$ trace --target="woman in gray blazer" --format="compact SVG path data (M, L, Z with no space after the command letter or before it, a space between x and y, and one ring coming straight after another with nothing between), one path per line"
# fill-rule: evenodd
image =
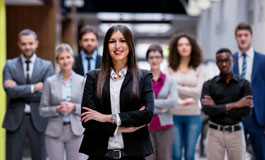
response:
M147 51L146 58L149 63L151 67L151 72L153 75L152 83L155 96L154 103L154 116L149 126L151 137L152 142L155 150L155 154L148 157L147 160L171 160L172 147L173 143L173 117L170 110L176 106L177 102L178 94L177 90L176 83L173 79L167 76L160 71L160 65L163 60L163 55L162 48L158 45L151 45Z
M60 72L47 79L44 87L39 110L41 116L45 117L49 117L48 125L45 132L46 136L45 140L46 142L46 147L49 159L52 160L64 160L64 152L66 152L66 156L67 160L75 160L79 159L80 154L78 151L82 138L82 134L84 130L81 124L80 119L82 94L84 77L77 74L72 70L72 68L74 61L73 52L70 46L67 44L61 43L56 49L56 61L60 68Z

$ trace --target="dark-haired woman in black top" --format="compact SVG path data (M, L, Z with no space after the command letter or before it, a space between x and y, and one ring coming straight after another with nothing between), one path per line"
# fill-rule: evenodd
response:
M148 129L146 125L152 120L153 114L154 103L152 85L152 74L145 70L140 70L137 65L136 61L134 43L133 37L129 29L123 25L113 25L107 32L105 36L104 43L102 65L100 70L95 70L88 73L83 96L81 120L84 128L85 128L84 137L79 151L88 155L90 160L120 159L127 160L144 160L146 156L152 154L153 150L149 135Z

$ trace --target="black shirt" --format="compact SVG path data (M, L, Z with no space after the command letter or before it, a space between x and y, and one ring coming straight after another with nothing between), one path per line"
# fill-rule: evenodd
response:
M202 99L207 95L211 97L214 101L216 105L212 106L205 106L203 104L202 110L205 114L209 115L210 121L222 125L233 125L242 121L242 117L247 116L249 116L251 112L251 108L248 106L240 108L234 108L227 112L226 111L226 107L225 105L229 103L235 102L248 95L252 95L250 83L245 79L233 74L232 78L229 83L226 83L226 80L224 79L219 75L205 82L203 86L201 98Z

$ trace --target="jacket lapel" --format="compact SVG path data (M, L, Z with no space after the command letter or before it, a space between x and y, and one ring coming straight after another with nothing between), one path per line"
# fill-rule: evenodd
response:
M41 66L42 66L39 58L37 56L36 58L33 69L31 79L30 77L30 81L31 83L35 82L34 79L38 77L41 71Z
M73 70L72 72L72 79L71 86L72 84L71 93L71 100L72 102L78 100L79 98L82 102L83 90L79 90L82 89L76 86L80 86L74 83L78 82L77 79L77 75ZM77 87L74 87L75 86Z
M74 68L76 69L74 69L76 73L80 74L84 76L83 65L81 55L80 53L75 59Z
M26 79L25 75L24 70L22 59L21 56L18 60L18 63L16 64L17 66L16 67L18 72L17 73L18 78L19 76L19 79L21 79L23 84L26 84Z
M103 105L105 104L109 104L109 106L111 106L110 93L110 75L108 75L105 82L103 89L102 99ZM108 113L111 113L111 107L106 107Z
M132 76L131 74L128 70L127 73L121 87L121 92L122 90L127 84L130 80L131 80Z
M102 62L101 56L97 55L96 64L96 69L100 68L101 66L101 62L102 64L101 60Z
M83 63L82 62L81 53L78 58L78 60L77 65L82 74L83 76L84 74Z
M258 55L255 50L254 52L253 64L252 69L251 82L254 82L255 76L257 72L257 70L256 66L258 66L259 60Z
M63 101L62 96L62 84L61 80L59 76L60 72L56 74L56 79L53 84L55 89L55 95L57 95L57 98L59 102L62 102Z
M123 109L121 108L125 106L121 105L122 104L124 104L124 101L128 101L128 98L132 98L131 95L132 92L131 91L130 86L128 86L131 82L131 84L133 83L132 80L132 76L131 72L127 71L127 73L121 87L120 94L120 108L121 112ZM128 94L128 89L130 90Z

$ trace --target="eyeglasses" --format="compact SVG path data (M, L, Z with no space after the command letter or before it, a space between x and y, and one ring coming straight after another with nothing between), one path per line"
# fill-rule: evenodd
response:
M160 56L152 56L148 57L148 61L149 60L157 59L156 60L163 58Z
M230 59L227 59L223 60L217 60L216 64L217 62L217 65L220 65L224 63L229 64L231 63L231 60Z

